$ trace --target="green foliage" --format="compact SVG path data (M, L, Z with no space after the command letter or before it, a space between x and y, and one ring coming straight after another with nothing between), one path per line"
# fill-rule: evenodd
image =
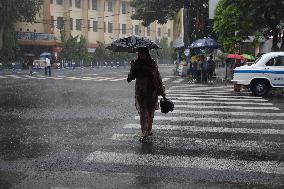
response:
M63 44L63 49L60 54L61 57L69 62L76 61L74 62L79 62L82 60L86 61L88 57L88 53L86 39L82 36L78 36L74 37L70 36L68 40L66 40Z
M176 53L175 52L174 48L172 47L172 43L169 47L168 42L168 38L163 38L157 43L161 48L159 51L158 49L159 57L156 57L155 54L151 55L155 58L159 59L159 62L162 63L169 63L167 64L173 63L173 61L175 58Z
M268 1L258 0L251 1L243 0L220 0L217 7L216 12L214 24L214 31L217 35L220 43L222 44L225 51L230 52L235 52L235 45L243 40L249 36L255 36L260 37L260 34L265 37L269 37L273 36L273 46L274 50L278 41L278 37L279 27L281 27L281 22L284 18L284 6L280 0L272 0Z
M0 62L6 64L10 62L15 61L17 57L17 53L19 49L19 48L14 30L15 29L6 28L4 34L4 43L3 47L0 51Z
M18 21L25 22L31 22L35 21L36 17L36 15L39 11L42 4L42 0L0 0L0 26L3 24L7 25L11 25L16 22Z
M209 21L208 0L147 0L143 1L139 0L132 0L131 4L135 9L135 13L132 15L132 19L143 20L143 23L146 27L156 20L161 24L166 24L167 20L172 19L177 12L183 7L187 7L188 9L186 16L188 18L185 27L185 35L186 33L185 39L190 41L194 41L195 39L204 37L212 34L211 25Z

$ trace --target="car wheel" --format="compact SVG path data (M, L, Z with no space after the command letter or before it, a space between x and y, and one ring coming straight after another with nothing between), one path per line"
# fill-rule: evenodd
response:
M251 86L252 93L257 96L264 96L268 93L270 89L270 85L267 81L261 80L257 80L256 82L255 80Z

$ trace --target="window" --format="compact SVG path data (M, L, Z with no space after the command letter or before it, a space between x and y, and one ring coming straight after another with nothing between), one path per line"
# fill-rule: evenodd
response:
M276 57L269 60L266 64L266 66L284 66L284 56L278 56L280 57Z
M106 33L106 22L104 22L104 33Z
M147 36L150 36L150 29L151 29L149 25L147 28Z
M93 32L97 32L98 28L98 21L93 21Z
M56 4L61 5L63 5L63 0L56 0Z
M54 28L55 27L54 20L54 16L51 16L51 28Z
M50 0L50 4L53 4L53 0Z
M97 0L92 0L92 10L97 10Z
M108 12L112 12L113 11L112 2L113 1L109 0L108 3Z
M22 31L22 28L20 28L20 31Z
M122 34L126 34L126 24L122 24Z
M70 29L72 32L73 28L73 18L70 18Z
M161 28L158 28L158 37L162 36L161 35Z
M139 25L135 25L135 35L138 35L139 33Z
M69 0L69 4L71 8L72 6L72 0Z
M60 30L62 30L64 26L64 24L63 17L57 17L57 28Z
M82 22L81 24L82 20L80 19L76 19L76 29L77 31L81 31L81 30Z
M108 33L112 33L113 31L113 24L109 22L108 23Z
M90 20L88 20L88 31L90 31Z
M34 29L34 32L36 32L36 29Z
M127 10L126 12L126 3L124 2L123 1L121 5L122 9L122 14L126 14Z
M75 7L77 8L81 8L81 0L75 0Z
M171 37L171 29L168 29L168 37Z

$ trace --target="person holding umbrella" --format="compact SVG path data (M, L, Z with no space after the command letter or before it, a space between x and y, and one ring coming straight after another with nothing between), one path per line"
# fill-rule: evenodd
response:
M140 122L142 134L140 138L140 142L145 142L148 136L152 135L152 128L154 113L158 108L158 96L162 96L165 100L165 88L160 75L157 64L150 56L148 48L138 48L138 59L131 62L131 66L130 71L128 75L127 81L128 83L135 79L136 79L135 90L135 105L140 117Z
M46 55L45 58L46 65L45 68L45 75L47 75L47 70L49 74L50 77L51 75L51 63L48 55Z

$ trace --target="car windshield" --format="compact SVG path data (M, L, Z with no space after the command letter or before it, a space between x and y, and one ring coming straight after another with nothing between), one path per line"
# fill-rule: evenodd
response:
M261 56L257 58L253 64L255 64L263 57Z

